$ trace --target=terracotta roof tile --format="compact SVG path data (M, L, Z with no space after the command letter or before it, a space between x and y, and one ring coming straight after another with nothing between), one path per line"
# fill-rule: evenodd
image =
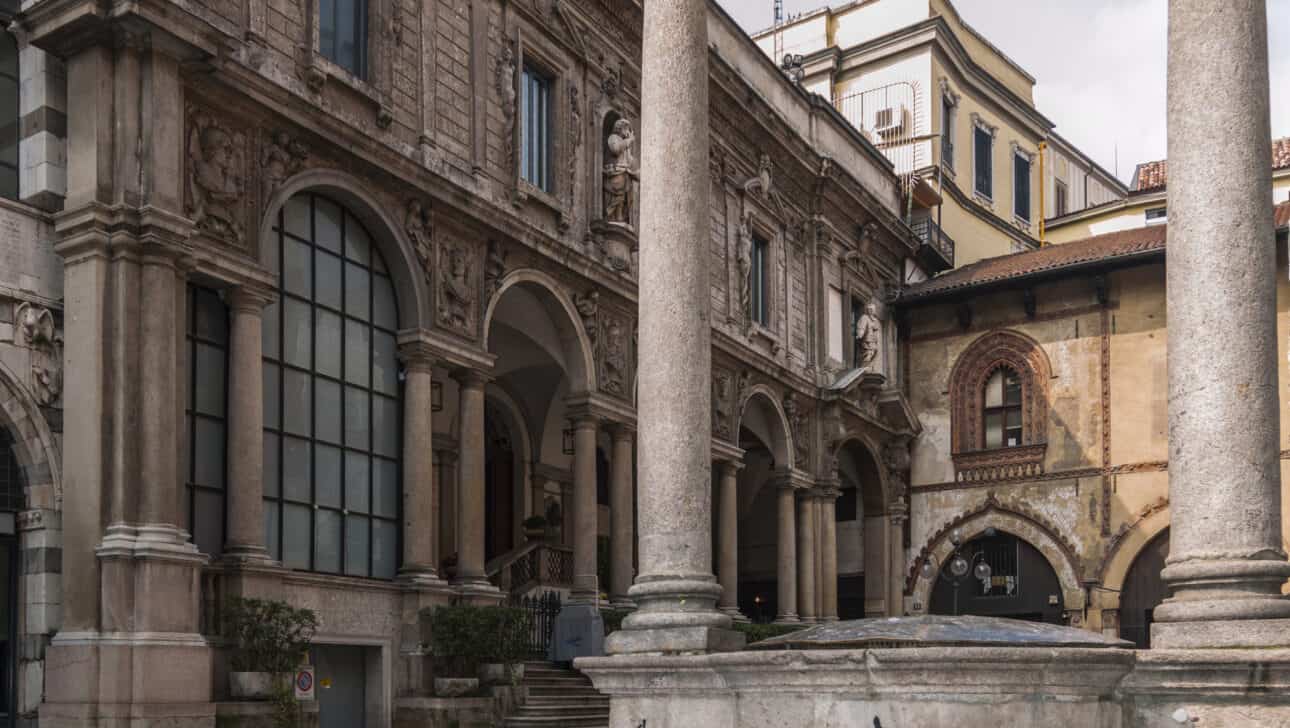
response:
M1130 188L1134 192L1143 192L1157 190L1166 187L1168 172L1167 160L1158 160L1137 165ZM1290 137L1272 140L1272 170L1290 168Z
M1167 225L1154 225L1105 234L1067 243L1051 245L1037 250L984 259L904 289L897 295L897 301L906 302L951 295L955 292L1001 283L1013 279L1101 263L1120 261L1153 254L1165 250ZM1277 231L1290 228L1290 200L1274 207L1274 224Z

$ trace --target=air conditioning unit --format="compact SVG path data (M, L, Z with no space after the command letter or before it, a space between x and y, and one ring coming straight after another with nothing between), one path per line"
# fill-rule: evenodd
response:
M906 109L903 105L898 104L893 106L881 109L876 112L874 122L874 131L881 136L886 137L902 133L905 128Z

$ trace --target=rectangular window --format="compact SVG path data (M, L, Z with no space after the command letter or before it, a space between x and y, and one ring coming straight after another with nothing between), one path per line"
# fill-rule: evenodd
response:
M993 137L987 130L978 127L974 129L974 188L975 192L988 198L992 199L992 153Z
M942 132L941 137L942 163L951 170L954 168L954 154L953 133L954 105L948 97L942 97Z
M1054 217L1060 217L1068 213L1068 189L1066 184L1060 180L1055 180L1054 191Z
M553 191L551 168L552 135L551 130L553 84L550 77L529 66L525 66L522 76L522 122L522 178L536 188L549 193Z
M766 240L754 236L752 251L752 262L750 272L750 316L754 322L764 327L770 327L770 299L769 246Z
M1019 219L1030 221L1031 201L1030 196L1031 182L1030 178L1031 168L1031 163L1029 159L1021 154L1014 154L1014 213Z
M189 374L186 425L188 447L186 488L184 494L188 529L199 551L217 557L222 551L225 532L226 418L226 381L228 334L227 308L214 290L189 285L188 296L186 337Z
M319 0L319 42L321 55L360 79L365 79L367 75L367 29L368 5L367 0Z
M828 342L828 353L831 360L842 362L844 354L844 332L845 326L843 322L843 294L841 290L830 286L828 292L828 315L829 319Z
M1158 207L1145 210L1145 220L1147 225L1164 224L1167 220L1167 207Z
M19 119L19 84L18 51L15 37L0 27L0 197L17 200L19 195L18 185ZM0 26L7 25L6 11L0 8Z

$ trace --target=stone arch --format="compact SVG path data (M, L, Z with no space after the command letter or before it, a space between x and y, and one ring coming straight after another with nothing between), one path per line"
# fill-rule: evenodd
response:
M1168 500L1162 499L1143 510L1133 524L1116 536L1109 547L1099 575L1102 588L1110 598L1103 601L1118 601L1120 592L1130 569L1143 549L1170 526L1170 512ZM1118 603L1114 606L1106 605L1109 609L1118 607Z
M266 259L269 248L263 243L271 238L275 219L282 206L297 193L312 193L325 196L342 205L361 222L379 250L389 271L397 299L401 330L430 328L429 324L433 319L429 310L431 298L423 266L400 221L392 217L381 203L369 191L371 185L351 175L336 170L316 169L302 172L285 181L266 203L260 223L257 254L261 263L269 267L272 262Z
M923 564L931 560L939 568L950 556L954 548L950 541L950 534L956 529L961 530L964 544L983 534L990 528L1011 534L1027 542L1041 553L1057 575L1062 592L1063 608L1069 613L1082 614L1087 599L1079 577L1079 565L1074 546L1060 536L1057 528L1040 517L1015 507L1002 505L991 492L982 506L947 523L929 539L913 562L906 583L906 593L912 597L910 614L927 614L936 577L928 578L921 575Z
M983 335L971 343L959 356L950 374L949 386L951 410L952 452L956 455L984 450L984 432L981 426L984 406L984 388L989 376L1002 367L1010 368L1020 377L1022 388L1022 417L1023 445L1040 445L1047 442L1047 427L1049 416L1049 390L1052 368L1047 355L1037 341L1022 333L1011 330L996 330Z
M22 469L26 488L26 508L42 507L61 510L63 495L59 456L54 437L35 400L8 366L0 361L0 426L9 430L12 436L14 453Z
M749 405L756 406L769 426L769 431L760 434L768 438L767 444L770 448L778 468L800 467L794 460L794 446L791 426L775 391L765 384L758 384L749 388L740 399L737 410L738 416L733 428L736 439L740 430L744 427Z
M488 351L492 325L497 305L510 289L520 286L533 290L546 306L548 312L561 337L565 364L569 367L567 373L573 386L573 393L579 394L597 391L597 374L595 362L595 349L581 321L581 317L572 301L559 284L549 275L536 269L520 269L508 273L499 283L497 289L488 302L483 318L483 349ZM562 310L563 315L557 315Z

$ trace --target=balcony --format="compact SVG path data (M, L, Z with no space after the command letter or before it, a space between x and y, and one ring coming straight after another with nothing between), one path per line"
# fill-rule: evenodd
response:
M910 224L911 229L922 242L917 253L918 259L923 268L932 274L953 268L955 259L955 244L953 239L949 236L929 217L924 217L913 220Z

